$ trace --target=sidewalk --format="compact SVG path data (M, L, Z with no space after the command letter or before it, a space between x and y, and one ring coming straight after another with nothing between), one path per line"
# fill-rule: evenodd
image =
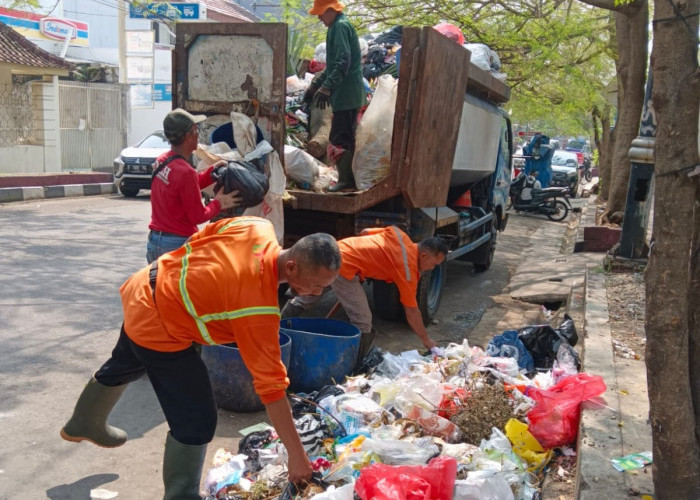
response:
M6 174L0 175L0 203L50 198L60 198L64 197L98 195L115 193L116 189L113 183L113 177L111 173L90 172L79 173L54 173L27 175L23 174Z

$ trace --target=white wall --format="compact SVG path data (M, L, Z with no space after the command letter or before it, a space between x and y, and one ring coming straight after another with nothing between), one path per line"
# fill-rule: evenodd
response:
M157 130L162 130L163 126L162 124L165 116L171 109L171 101L156 101L153 109L147 109L131 108L131 128L128 137L128 145L133 146L149 134Z
M37 146L21 145L23 146L4 147L0 147L0 173L19 174L23 174L44 173L44 147L39 145Z

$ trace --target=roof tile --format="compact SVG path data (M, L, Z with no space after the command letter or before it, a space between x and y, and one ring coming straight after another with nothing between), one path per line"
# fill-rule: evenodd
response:
M5 24L0 21L0 62L10 63L34 67L51 68L72 69L73 66L65 60L42 49Z

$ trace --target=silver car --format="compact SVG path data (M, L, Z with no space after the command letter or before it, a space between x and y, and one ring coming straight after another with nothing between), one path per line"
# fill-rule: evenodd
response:
M162 131L155 131L139 142L136 146L125 148L114 161L114 184L123 195L129 197L135 197L141 189L150 189L153 170L153 164L158 157L170 150L170 146Z

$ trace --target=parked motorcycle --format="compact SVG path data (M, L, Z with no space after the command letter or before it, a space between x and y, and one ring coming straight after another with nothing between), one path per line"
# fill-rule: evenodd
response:
M592 180L592 169L591 162L589 161L584 163L582 166L578 166L581 171L580 177L585 179L588 183Z
M526 212L545 215L551 220L556 222L564 220L567 216L569 211L569 205L566 201L569 192L569 188L559 187L552 187L541 189L531 189L532 200L522 200L521 195L526 183L526 175L522 172L511 184L509 193L512 207L517 211Z

